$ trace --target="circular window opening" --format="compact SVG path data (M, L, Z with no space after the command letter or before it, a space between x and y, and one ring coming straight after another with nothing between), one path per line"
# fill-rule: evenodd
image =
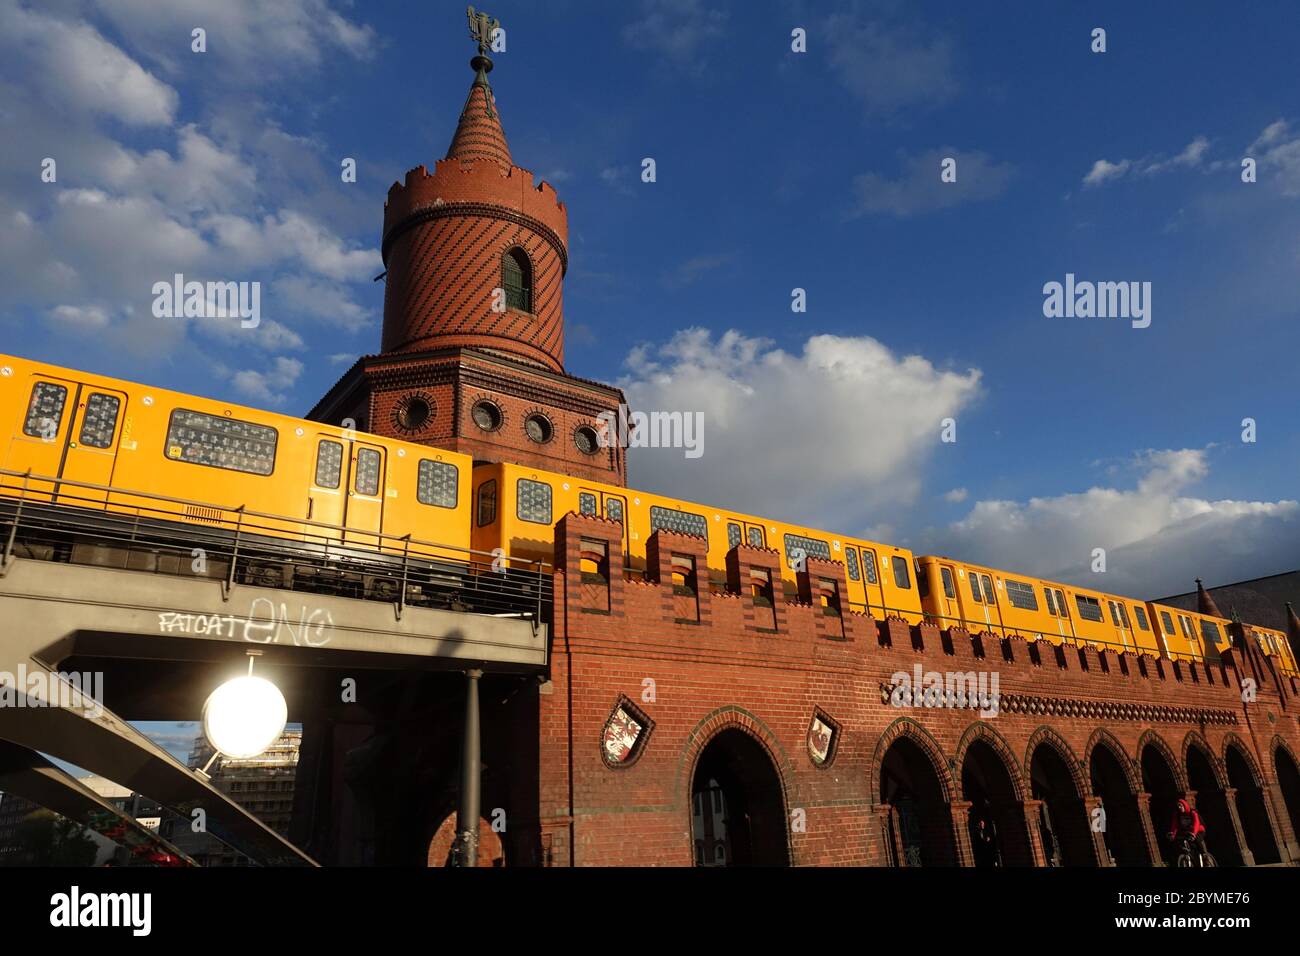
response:
M499 428L502 422L502 414L498 406L492 402L486 400L482 400L475 403L471 411L471 417L476 426L485 431L494 431Z
M413 395L403 400L396 410L396 421L399 428L406 431L416 431L427 425L433 415L433 408L431 402L425 397L418 395Z
M551 423L545 416L539 414L529 415L525 422L525 430L528 437L533 441L539 443L549 442L553 436L553 429Z
M589 426L581 426L575 431L574 436L575 445L581 453L588 455L595 454L599 449L599 439L596 430Z

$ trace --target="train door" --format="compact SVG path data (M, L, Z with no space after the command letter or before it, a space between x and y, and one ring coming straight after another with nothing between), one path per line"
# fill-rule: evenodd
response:
M1074 636L1072 620L1062 591L1045 585L1043 589L1046 597L1048 611L1055 620L1059 636L1063 638Z
M382 529L383 501L386 485L386 461L384 448L360 441L351 441L350 446L348 489L344 506L344 525L348 528L347 540L362 546L378 548L380 544L378 534Z
M80 386L77 405L72 411L69 438L60 476L64 479L96 485L107 486L111 484L127 399L126 393L98 387ZM87 501L105 502L108 492L82 488L65 488L62 493L83 503Z
M932 592L935 596L936 605L944 619L938 622L941 628L953 627L960 623L961 615L960 602L957 591L957 578L956 569L950 564L939 564L940 587L936 590L932 588Z
M868 612L878 619L884 619L888 614L884 595L878 556L874 549L863 545L859 550L865 599Z
M978 625L982 617L985 627L991 632L1001 625L1000 612L994 587L990 575L967 568L964 573L973 599L976 604L968 618Z
M308 489L305 515L308 520L327 525L344 526L347 491L343 486L345 479L344 461L348 451L343 440L334 437L318 434L316 444L311 483ZM337 540L338 535L322 528L308 527L305 537L309 541Z
M111 480L126 399L123 393L48 376L34 376L27 403L19 410L20 422L16 430L4 466L10 470L107 486ZM74 488L66 494L71 499L104 501L106 493ZM58 489L56 483L33 481L28 489L52 497Z
M1129 620L1126 609L1123 604L1112 600L1108 600L1110 615L1116 636L1121 645L1128 651L1130 643L1130 629Z

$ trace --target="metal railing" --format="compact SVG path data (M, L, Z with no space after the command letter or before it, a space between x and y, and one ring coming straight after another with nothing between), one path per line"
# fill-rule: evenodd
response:
M0 577L16 556L218 580L226 598L237 584L275 587L392 603L399 620L405 607L429 607L531 619L536 626L549 613L553 587L549 563L415 538L254 511L248 509L15 471L0 469Z

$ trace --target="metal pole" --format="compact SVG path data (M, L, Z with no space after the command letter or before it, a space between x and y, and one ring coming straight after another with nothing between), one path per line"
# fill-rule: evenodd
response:
M466 696L461 766L460 801L457 820L458 861L461 867L476 867L478 863L478 842L480 814L481 768L479 703L479 681L483 673L479 668L466 671Z

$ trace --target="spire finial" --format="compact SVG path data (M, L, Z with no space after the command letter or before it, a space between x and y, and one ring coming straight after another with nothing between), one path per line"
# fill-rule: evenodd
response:
M486 76L493 68L493 60L487 55L500 29L500 21L485 12L477 11L470 5L467 9L470 37L476 42L478 51L469 64L476 74L473 86L482 86L485 90L486 111L489 117L493 116L493 105L490 85Z

